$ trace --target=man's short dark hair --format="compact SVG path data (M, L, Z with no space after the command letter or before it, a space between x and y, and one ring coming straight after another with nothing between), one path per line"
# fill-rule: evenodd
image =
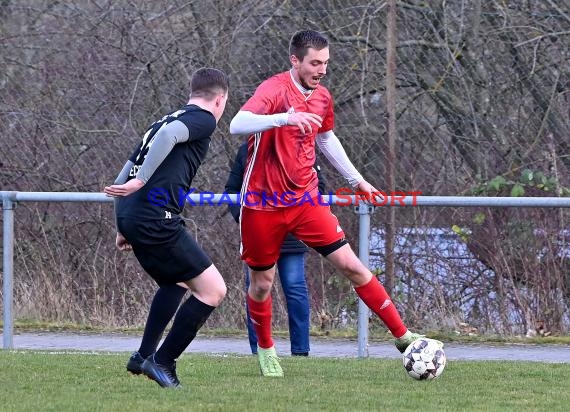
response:
M312 30L303 30L305 31L300 31L294 34L291 39L289 45L289 55L295 55L301 62L308 53L308 49L312 48L316 50L321 50L329 46L329 42L327 38L319 32Z
M221 70L213 68L201 68L193 73L191 83L191 91L190 95L192 98L196 97L203 98L207 100L211 100L221 93L223 94L227 93L229 86L227 75Z

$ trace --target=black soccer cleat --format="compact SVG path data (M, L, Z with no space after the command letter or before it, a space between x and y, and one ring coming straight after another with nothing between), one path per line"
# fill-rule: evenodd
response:
M126 367L127 371L135 375L138 375L142 373L142 365L145 359L142 356L138 351L134 352L133 352L127 363Z
M176 362L173 362L172 366L169 366L157 363L154 358L155 354L152 354L144 361L141 368L144 375L158 383L162 388L176 388L180 387L180 382L177 377L176 372Z

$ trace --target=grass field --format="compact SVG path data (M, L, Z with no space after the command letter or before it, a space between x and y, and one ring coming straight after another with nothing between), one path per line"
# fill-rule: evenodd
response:
M177 372L184 388L176 390L160 388L157 384L141 376L130 376L123 367L130 354L21 351L0 351L0 411L285 411L570 411L570 366L566 364L551 364L532 362L493 362L449 361L443 375L435 381L415 381L407 376L399 360L370 359L299 358L283 357L282 363L286 376L282 379L264 379L259 376L256 360L253 356L218 356L185 354L178 361Z

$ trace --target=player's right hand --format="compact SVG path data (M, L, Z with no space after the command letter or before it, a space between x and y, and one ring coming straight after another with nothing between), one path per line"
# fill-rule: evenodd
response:
M322 120L321 116L313 113L305 112L292 112L288 116L287 124L291 126L297 126L300 130L302 134L311 133L315 124L318 128L322 127Z
M363 194L365 198L361 199L361 200L370 205L376 205L380 203L385 201L380 191L373 186L368 182L366 180L362 180L357 186L359 192Z
M114 185L108 186L104 188L104 193L108 196L112 197L116 197L127 196L135 192L146 184L141 180L134 178L126 183L118 185Z

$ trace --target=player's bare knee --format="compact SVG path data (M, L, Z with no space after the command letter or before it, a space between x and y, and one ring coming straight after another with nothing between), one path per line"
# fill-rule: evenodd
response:
M348 279L355 285L361 285L367 283L371 279L372 275L370 271L358 260L347 259L347 260L338 261L335 265L342 275L343 275Z
M224 283L224 285L218 289L214 291L212 298L213 302L211 305L216 307L219 306L225 297L227 292L227 288Z
M256 270L252 269L250 273L250 291L252 292L252 296L260 298L265 296L270 293L272 287L275 274L275 269L273 264L272 266L266 269L262 270Z
M195 297L204 303L211 306L215 307L219 306L225 297L227 292L227 288L224 282L219 283L213 283L205 290L194 290L193 293Z
M189 286L196 298L211 306L217 307L224 298L227 292L227 287L223 278L215 266L211 264L206 270L196 277L190 280L187 284Z
M209 294L213 302L212 306L218 306L222 301L225 297L227 293L227 287L224 281L220 274L219 279L215 282L210 285L211 289L209 290Z
M369 271L365 271L367 272L351 272L347 275L345 276L352 282L353 286L357 287L362 286L368 283L369 283L373 276Z
M257 297L265 296L269 294L271 291L272 286L272 282L268 281L264 279L262 281L261 279L257 282L251 282L250 285L250 289L252 296Z

